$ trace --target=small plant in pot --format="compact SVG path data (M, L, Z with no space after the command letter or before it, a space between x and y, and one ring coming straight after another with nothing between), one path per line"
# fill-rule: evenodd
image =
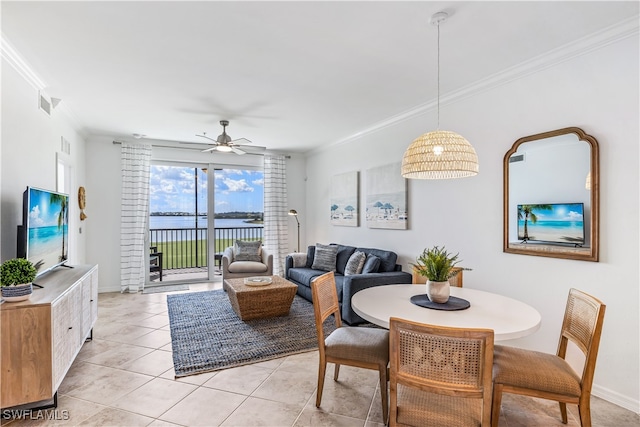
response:
M35 278L37 273L36 269L31 262L24 258L16 258L5 261L0 267L0 289L3 299L9 302L21 301L29 298L32 292L32 282Z
M435 245L433 248L426 248L421 255L417 258L417 262L413 265L418 273L427 278L426 291L428 298L435 303L445 303L449 300L450 288L449 279L459 272L454 268L460 261L458 258L460 254L452 254L448 253L443 245L442 249Z

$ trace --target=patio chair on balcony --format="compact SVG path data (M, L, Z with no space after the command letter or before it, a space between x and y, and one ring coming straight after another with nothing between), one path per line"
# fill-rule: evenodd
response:
M265 248L261 246L261 241L244 242L237 240L234 246L226 248L222 255L222 269L223 281L227 279L251 277L252 276L269 276L273 275L273 255Z
M149 269L150 273L159 272L159 281L162 281L163 275L163 253L158 251L156 246L150 247L150 252Z

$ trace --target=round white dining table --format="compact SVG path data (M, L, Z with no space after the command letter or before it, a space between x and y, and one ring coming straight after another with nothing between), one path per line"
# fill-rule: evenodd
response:
M396 317L421 323L462 328L486 328L494 330L494 340L499 341L520 338L534 333L539 329L541 322L541 315L536 309L523 302L498 294L467 288L451 287L450 295L469 301L470 307L462 310L450 311L431 309L413 304L409 299L413 296L427 293L425 285L385 285L372 287L359 291L352 297L351 304L354 311L365 320L382 327L389 329L389 318Z

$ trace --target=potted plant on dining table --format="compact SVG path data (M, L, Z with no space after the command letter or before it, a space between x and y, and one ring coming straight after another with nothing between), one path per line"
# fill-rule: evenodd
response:
M32 292L32 281L36 278L37 271L33 264L28 260L24 258L14 258L6 261L0 266L0 291L3 299L8 302L13 302L22 301L28 299Z
M443 247L434 246L433 248L426 248L421 255L417 258L417 262L413 266L419 274L427 278L426 289L426 293L430 301L437 303L445 303L449 300L450 292L450 286L449 279L457 274L460 269L453 269L460 261L458 258L460 254L451 254Z

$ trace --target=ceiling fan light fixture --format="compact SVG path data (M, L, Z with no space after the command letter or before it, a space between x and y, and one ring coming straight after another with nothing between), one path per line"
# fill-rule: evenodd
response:
M233 148L227 145L218 145L216 149L217 151L224 152L231 152Z
M448 14L444 12L438 12L431 17L431 24L438 26L438 89L437 100L438 130L426 133L415 139L405 151L402 162L401 173L404 178L417 179L450 179L467 177L477 175L479 171L478 157L472 145L462 136L454 132L439 130L439 119L440 113L439 109L440 91L440 25L448 18Z

